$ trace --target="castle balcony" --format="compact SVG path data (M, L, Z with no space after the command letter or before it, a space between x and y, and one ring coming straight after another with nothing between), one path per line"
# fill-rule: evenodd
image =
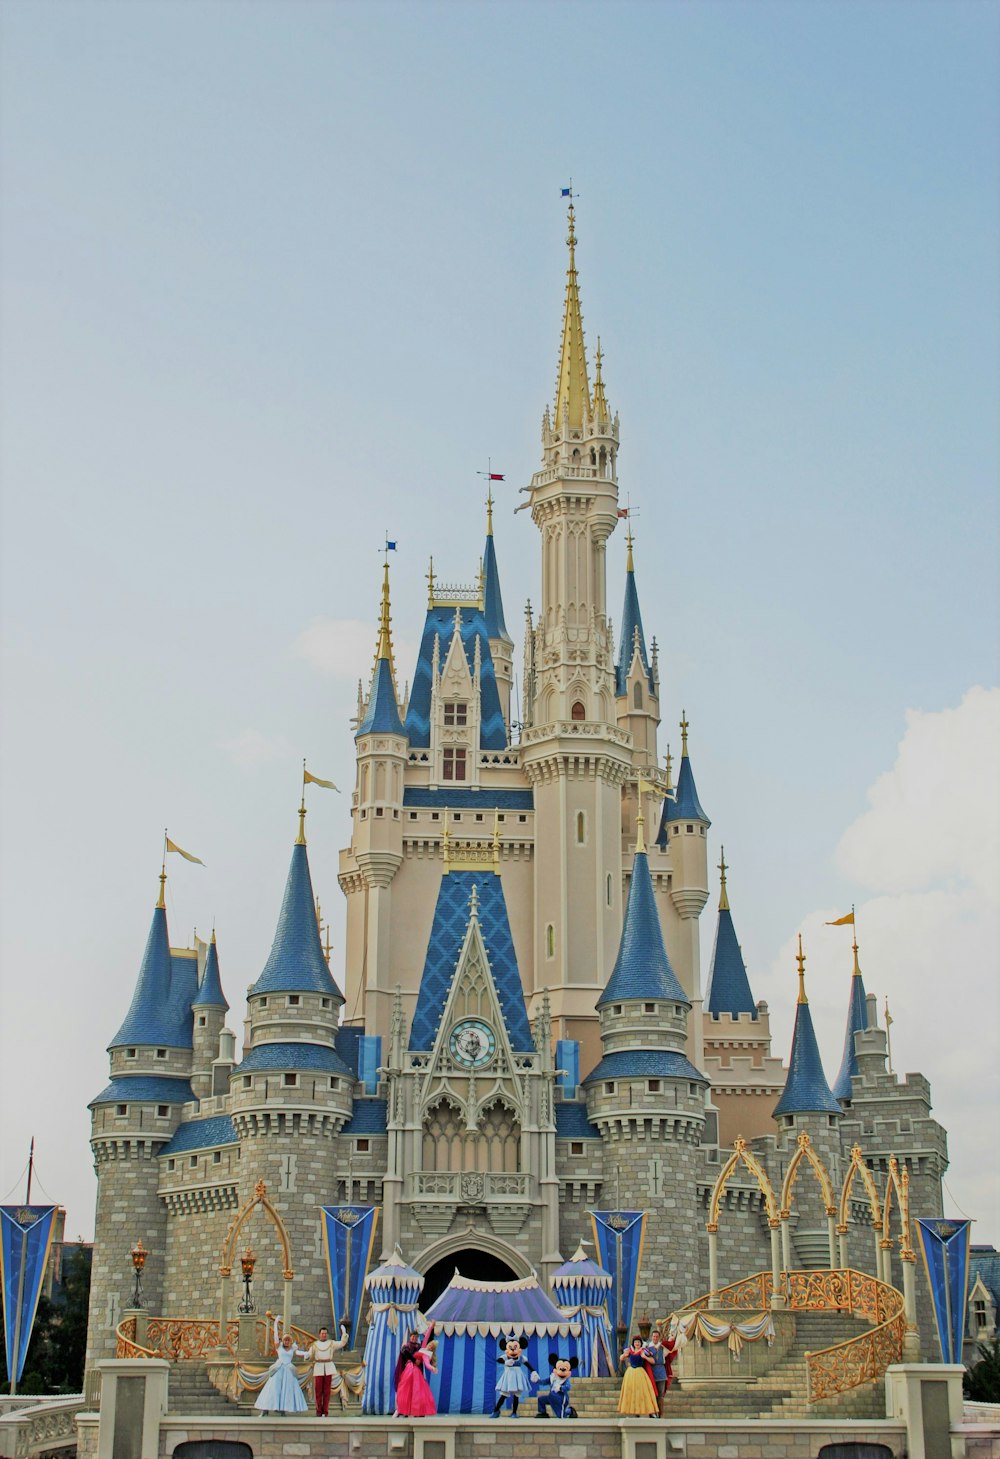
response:
M483 1216L497 1235L509 1240L515 1237L527 1219L530 1209L530 1177L528 1173L461 1171L415 1171L407 1179L405 1197L420 1228L429 1239L441 1239L448 1231L456 1217L463 1222Z
M599 740L616 744L627 749L632 749L633 738L630 733L616 726L600 721L574 721L560 721L534 726L524 731L521 743L523 749L537 742L554 738L585 739Z

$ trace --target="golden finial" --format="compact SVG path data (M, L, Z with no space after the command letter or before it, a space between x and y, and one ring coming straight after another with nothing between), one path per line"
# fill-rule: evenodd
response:
M322 936L322 930L323 924L320 898L316 895L315 900L315 913L318 931Z
M672 780L672 768L673 758L668 744L666 749L665 760L665 787L668 794L673 791Z
M156 904L156 908L165 908L165 884L167 877L164 865L159 876L159 882L160 884L158 898Z
M330 964L332 951L332 947L330 931L330 925L326 923L325 932L325 940L323 944L323 951L328 967Z
M212 945L216 945L217 941L216 934L216 929L213 923L213 927L211 935L210 941Z
M493 505L494 501L491 483L488 487L488 495L486 500L487 514L487 537L493 537Z
M603 354L601 346L600 336L598 336L595 360L595 380L592 404L592 416L596 422L607 422L609 418L609 412L602 373Z
M636 842L635 847L635 854L646 853L645 834L645 819L643 811L642 790L642 783L640 780L637 790Z
M806 958L802 950L802 937L800 932L798 935L798 950L797 955L799 986L799 991L797 1000L799 1004L806 1004L808 1000L805 993L804 972Z
M431 556L429 563L429 568L427 576L428 584L428 608L434 607L434 590L435 578L433 566L433 557Z
M298 811L299 817L299 824L298 833L295 844L306 845L305 828L305 817L307 813L305 801L305 786L306 762L304 757L303 762L303 775L300 806Z
M575 255L576 240L575 215L571 194L568 215L569 228L567 240L569 251L563 327L555 396L554 427L558 435L567 427L572 430L582 428L585 413L590 410L590 396Z
M568 209L568 230L567 243L571 251L571 267L572 265L572 254L576 244L575 221L575 211L571 194Z
M857 977L861 977L861 972L858 953L859 951L855 933L853 944L853 957L854 961L853 970L853 976Z
M682 758L688 757L688 748L687 744L688 738L689 723L686 717L686 710L682 709L682 718L680 722L680 727L682 735Z
M387 660L394 679L394 670L390 626L389 572L388 557L386 556L383 571L383 580L381 597L379 631L378 643L376 653L376 661L383 659Z
M631 525L631 521L629 518L629 525L627 529L627 536L626 540L627 544L627 573L634 573L633 546L633 537Z
M724 855L724 847L720 847L720 862L718 866L721 884L720 893L719 910L729 910L729 906L727 890L726 875L727 867Z

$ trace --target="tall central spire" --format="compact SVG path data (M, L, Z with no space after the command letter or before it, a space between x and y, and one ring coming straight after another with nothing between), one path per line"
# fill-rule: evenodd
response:
M575 260L576 235L575 230L575 211L571 200L568 211L568 231L567 242L569 249L563 328L554 406L554 428L558 434L565 421L570 429L579 429L583 427L584 414L590 409L590 396L577 271Z

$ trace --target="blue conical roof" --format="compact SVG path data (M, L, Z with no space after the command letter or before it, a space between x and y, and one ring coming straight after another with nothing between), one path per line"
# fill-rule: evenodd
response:
M855 968L852 976L844 1046L841 1065L832 1091L838 1100L850 1100L852 1092L851 1078L858 1072L854 1036L856 1032L866 1030L868 1026L866 994L860 968L857 961L857 950L855 946Z
M773 1118L798 1113L822 1112L840 1114L840 1107L829 1087L823 1070L808 1002L803 999L797 1005L788 1075L783 1092L773 1112Z
M219 1007L228 1011L229 1005L222 990L216 941L213 935L208 951L204 972L200 986L193 1000L193 1005Z
M631 1000L658 1000L691 1005L670 964L664 945L646 851L636 851L618 955L608 982L595 1007L599 1008L607 1003Z
M715 945L713 952L708 990L705 1007L706 1012L717 1016L725 1012L735 1016L748 1012L756 1019L757 1009L751 991L742 954L736 934L730 909L727 905L719 908Z
M400 718L391 665L387 658L381 656L376 662L365 715L356 733L356 739L372 733L399 735L405 735Z
M154 908L152 921L131 1004L121 1027L108 1048L113 1049L127 1045L155 1045L188 1049L192 1047L193 1018L189 1001L174 997L173 978L174 974L165 909L161 904Z
M686 819L703 821L708 827L711 823L700 803L689 756L685 752L682 756L675 797L673 800L667 799L664 804L660 835L665 835L664 827L668 822Z
M626 573L626 582L618 662L616 666L616 695L623 696L627 691L627 679L633 657L636 635L637 633L641 661L650 692L655 692L646 647L635 579L634 568L630 565Z
M483 561L483 613L488 637L492 639L501 639L509 643L513 642L506 629L493 536L491 532L487 535Z
M343 1003L343 997L328 968L320 940L306 846L303 840L294 845L287 882L272 949L261 974L250 990L251 994L275 992L315 992L331 996Z

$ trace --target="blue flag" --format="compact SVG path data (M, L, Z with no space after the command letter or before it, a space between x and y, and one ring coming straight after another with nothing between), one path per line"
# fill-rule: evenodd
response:
M19 1381L23 1372L54 1228L55 1206L0 1206L0 1289L2 1293L8 1381ZM16 1356L16 1376L13 1370Z
M338 1330L342 1322L347 1323L353 1342L357 1341L357 1328L375 1237L379 1207L369 1206L323 1206L322 1213L324 1244L327 1262L334 1330Z
M966 1219L918 1219L916 1223L933 1303L943 1362L955 1364L961 1363L967 1304L969 1251L971 1238L971 1221Z
M397 550L397 542L393 540L386 539L386 550L393 551Z
M631 1320L643 1251L645 1227L648 1213L631 1211L590 1212L595 1243L598 1251L600 1264L613 1277L613 1284L608 1293L608 1311L615 1340L620 1336L618 1329L624 1327L627 1340L631 1333Z
M561 197L568 197L572 195L572 190L568 187L561 189Z

